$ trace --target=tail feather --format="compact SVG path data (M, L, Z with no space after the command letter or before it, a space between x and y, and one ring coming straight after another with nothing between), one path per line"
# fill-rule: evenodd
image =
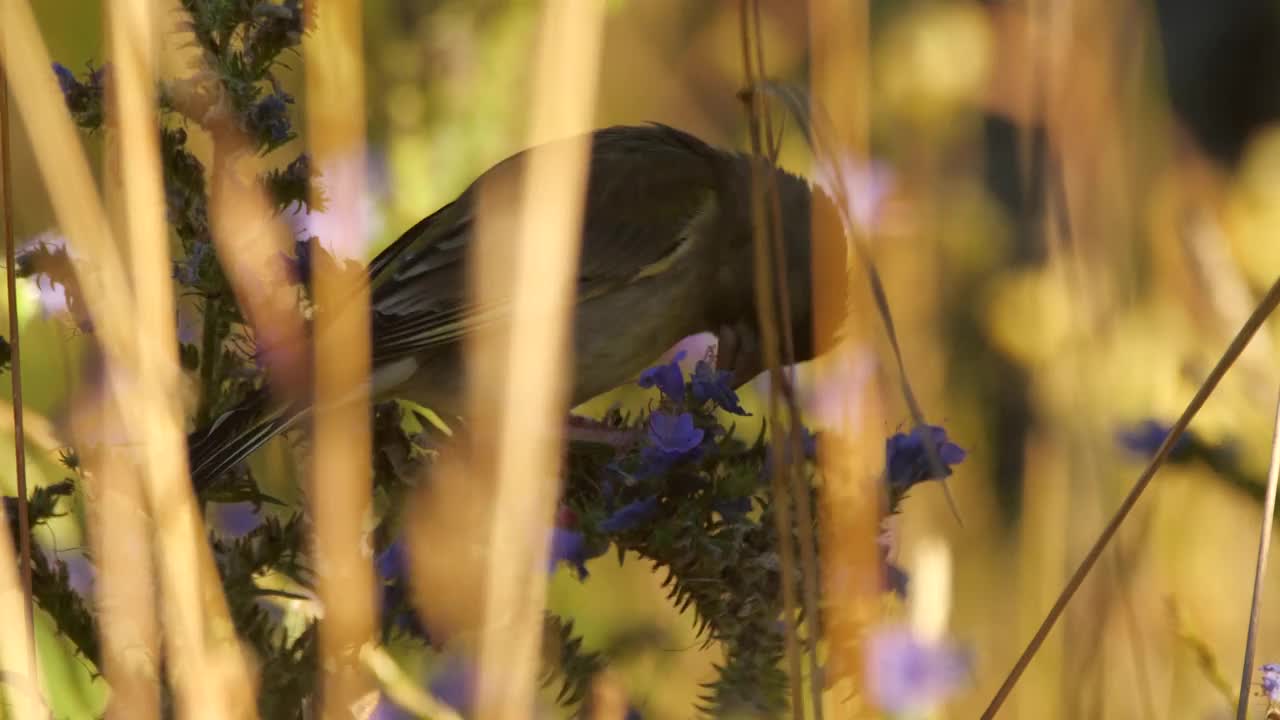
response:
M268 391L262 390L247 398L241 404L222 415L206 428L194 432L188 438L190 471L194 488L199 492L211 487L227 473L273 437L291 427L306 414L306 410L287 406L272 407Z

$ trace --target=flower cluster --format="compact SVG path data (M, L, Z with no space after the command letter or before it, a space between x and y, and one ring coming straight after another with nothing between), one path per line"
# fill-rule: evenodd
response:
M1149 457L1155 454L1162 445L1172 429L1172 427L1152 418L1148 418L1138 423L1122 428L1117 434L1118 441L1127 450L1137 455ZM1174 444L1169 457L1176 461L1185 459L1192 446L1198 444L1198 440L1191 431L1182 434Z
M890 559L895 549L894 533L888 525L891 517L900 512L901 504L910 489L917 484L930 480L942 480L953 474L952 466L963 461L967 454L962 448L950 440L944 428L931 425L922 425L907 433L896 433L886 440L884 479L889 500L888 516L877 541L885 571L885 587L900 596L906 597L909 575Z
M1267 699L1270 708L1280 707L1280 664L1269 663L1263 665L1260 670L1261 676L1260 686L1263 694Z
M926 641L905 627L893 627L881 630L872 635L867 646L868 687L877 705L892 713L920 713L929 709L957 689L969 676L971 662L968 654L944 642Z
M699 360L687 382L679 364L686 354L681 352L669 361L646 370L638 380L639 387L659 389L659 400L644 422L640 441L614 459L604 470L601 498L606 513L586 513L597 518L593 528L596 533L610 537L643 529L661 514L664 501L671 502L706 485L702 462L719 457L721 444L729 432L716 419L715 410L747 416L730 381L730 373L714 369L707 360ZM561 514L574 520L560 523L552 537L553 562L564 561L574 566L582 580L587 577L584 561L601 553L601 542L589 543L581 531L573 529L579 514L571 512ZM749 495L737 494L717 499L716 507L728 513L744 514L750 507ZM687 481L685 487L676 487L678 475Z
M109 70L106 66L96 69L89 66L82 80L77 78L74 72L60 63L54 63L52 67L69 111L78 126L87 130L97 130L102 126L105 116L105 90L108 80Z
M380 585L379 602L380 614L384 622L384 638L395 632L403 633L429 643L429 637L417 614L410 605L408 586L409 578L405 546L403 539L397 539L376 557L375 567Z
M962 462L966 456L966 451L948 439L945 429L930 425L922 425L907 433L896 433L886 440L885 463L885 479L891 495L891 504L896 506L898 500L913 486L923 481L944 479L952 474L951 466Z

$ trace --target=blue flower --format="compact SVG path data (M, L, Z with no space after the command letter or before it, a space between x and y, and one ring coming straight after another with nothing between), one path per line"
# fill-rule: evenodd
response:
M658 387L661 393L676 402L682 401L685 388L683 374L678 363L684 358L686 353L680 350L669 363L655 366L644 371L640 376L638 383L640 387L645 388Z
M79 88L79 84L75 77L74 73L68 68L60 63L54 62L52 68L56 76L61 91L65 98L69 100Z
M429 690L433 696L461 713L469 712L473 703L475 688L475 673L474 669L455 657L447 661L441 669L433 676L429 684Z
M740 406L738 396L731 386L732 372L714 369L707 361L701 360L696 364L691 380L691 388L694 401L699 404L710 401L727 412L742 416L751 415Z
M1270 703L1280 703L1280 664L1268 663L1261 666L1261 686L1263 694L1267 697Z
M220 531L226 536L236 538L246 535L262 524L262 519L259 513L259 508L250 502L216 504L214 512L215 523Z
M1122 429L1117 434L1118 441L1125 448L1134 454L1146 457L1154 456L1172 429L1170 426L1149 418L1139 423ZM1182 459L1190 448L1190 431L1183 433L1175 443L1170 454L1170 459Z
M381 553L377 557L375 561L375 568L379 577L384 580L404 580L407 576L407 568L403 540L397 540L392 543Z
M41 548L49 562L54 565L61 564L66 573L68 585L72 590L84 598L92 598L96 587L96 569L83 552L60 552Z
M80 127L97 129L102 121L102 104L107 66L96 69L90 68L83 82L79 81L70 69L59 63L53 63L52 68L67 107Z
M577 574L580 581L585 581L589 575L585 565L586 561L595 555L588 555L585 537L581 532L558 527L552 529L551 545L549 563L549 572L553 572L558 564L562 561L568 563Z
M408 568L404 542L399 539L392 543L380 554L375 558L375 569L380 580L380 602L383 616L391 619L396 627L411 636L420 638L429 642L429 637L425 628L408 602Z
M648 522L657 514L659 506L657 497L651 497L646 499L630 503L620 508L599 524L600 529L607 533L618 533L627 531Z
M871 636L867 645L868 687L877 704L891 713L922 712L937 705L960 686L969 676L969 656L948 644L925 642L905 628L897 627L879 630Z
M886 479L892 490L903 491L920 482L932 479L942 479L952 474L951 465L958 464L966 458L966 451L948 440L945 429L937 426L926 425L915 428L910 434L896 433L886 441ZM931 444L940 467L935 468L926 441Z
M391 698L385 694L380 694L378 702L369 716L367 720L415 720L418 716L402 707Z
M312 246L311 239L295 241L294 256L290 257L282 252L280 256L284 264L287 277L293 282L306 287L310 287L312 262Z
M655 412L650 416L648 436L653 448L665 455L674 458L680 458L689 454L699 447L705 436L705 431L694 426L692 414L686 412L675 416L661 412Z
M427 685L428 690L435 699L446 704L460 713L467 713L472 709L475 684L475 674L472 668L456 658L450 658L442 663ZM369 716L369 720L410 720L419 716L402 707L386 694L381 694L378 703Z
M705 431L694 425L692 415L687 412L675 415L658 411L651 415L647 434L648 444L641 453L643 463L636 474L641 477L650 477L664 473L677 462L694 458L698 456Z
M901 599L906 599L910 579L909 574L899 566L891 562L886 562L885 567L885 586L887 590L891 591Z
M293 97L282 91L276 91L262 98L249 109L247 120L251 128L265 146L275 146L283 143L291 138L291 125L286 106L294 102Z
M199 242L192 246L186 257L179 261L174 261L174 267L172 277L184 285L191 286L197 284L199 280L199 272L203 262L211 248L207 243Z

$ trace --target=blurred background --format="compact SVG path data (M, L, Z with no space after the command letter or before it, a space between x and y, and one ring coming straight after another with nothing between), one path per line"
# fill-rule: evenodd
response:
M936 717L974 717L983 708L1155 445L1133 430L1174 420L1280 267L1280 3L1261 0L983 3L912 0L870 3L870 152L856 199L869 226L908 366L928 420L942 425L970 455L950 481L964 524L952 516L936 483L917 489L898 518L899 559L911 568L921 548L945 545L950 562L948 634L973 650L973 678ZM1193 424L1195 437L1157 478L1030 668L1001 716L1029 718L1228 718L1242 654L1280 357L1271 320ZM365 3L370 237L337 248L365 258L455 196L486 168L526 145L536 3L477 0L369 0ZM595 125L666 122L725 148L747 148L737 3L678 0L609 0ZM551 607L576 620L590 647L616 647L639 635L658 637L657 649L634 654L615 668L648 718L685 718L719 656L695 641L691 620L675 612L647 567L606 556L592 561L586 584L562 569L552 581ZM58 461L86 343L52 288L24 281L20 294L32 481L38 484L62 479ZM77 71L104 61L101 7L86 1L33 3L53 58ZM803 1L761 1L767 73L782 82L808 84L809 19ZM19 119L14 150L16 236L23 241L56 238L55 222ZM60 672L66 717L100 703L101 683L69 657ZM808 176L812 159L793 119L786 120L780 163ZM1280 661L1280 613L1264 611L1257 662ZM810 425L822 428L824 394L859 391L852 383L807 390ZM73 556L82 539L71 520L56 526L47 544ZM883 435L910 425L910 413L893 392ZM12 455L11 420L0 412L0 455ZM101 173L102 137L86 137L86 147ZM13 495L12 468L0 462L0 491ZM624 391L587 409L643 400ZM756 416L738 430L754 436L763 405L752 395ZM1280 570L1268 573L1267 596L1280 598ZM304 106L302 77L281 78Z

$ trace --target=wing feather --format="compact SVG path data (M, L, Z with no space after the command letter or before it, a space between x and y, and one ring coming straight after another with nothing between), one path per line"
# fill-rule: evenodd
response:
M664 125L611 128L594 133L578 277L578 299L596 296L637 277L653 275L677 261L688 248L686 230L715 205L717 181L724 155L692 136ZM519 173L529 156L523 152L489 170L455 201L410 229L370 264L376 364L458 341L474 329L501 318L508 310L505 304L479 309L467 295L466 257L472 236L473 210L478 185L510 172Z

